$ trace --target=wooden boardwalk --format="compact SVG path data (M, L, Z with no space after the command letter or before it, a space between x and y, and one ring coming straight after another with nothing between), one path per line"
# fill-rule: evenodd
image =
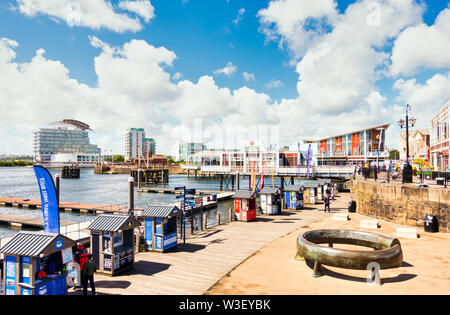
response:
M115 213L128 213L128 207L126 206L105 205L89 204L84 203L64 202L61 201L59 205L59 209L63 211L74 212L87 213L92 214ZM0 198L0 205L3 205L7 207L16 207L41 208L41 201L37 200L14 198ZM144 209L138 208L134 209L138 211Z
M145 252L137 254L135 268L112 278L104 275L95 275L97 291L101 294L156 294L199 295L204 293L218 281L243 261L271 242L302 227L330 216L330 214L317 209L322 210L323 205L317 205L310 205L305 210L297 211L285 211L283 215L277 216L258 216L256 222L233 222L206 230L188 238L185 245L180 244L176 250L166 253ZM332 203L332 211L347 210L348 197L342 197ZM277 270L267 270L262 266L254 266L260 270L261 278L267 273L273 273ZM296 253L296 245L292 243L292 261ZM79 292L69 291L73 294L79 294Z
M4 214L0 214L0 223L7 224L12 227L18 227L16 228L24 227L43 228L44 226L43 219L41 218L28 216L14 215ZM65 221L60 221L60 225L63 226L69 225L73 224L73 222Z

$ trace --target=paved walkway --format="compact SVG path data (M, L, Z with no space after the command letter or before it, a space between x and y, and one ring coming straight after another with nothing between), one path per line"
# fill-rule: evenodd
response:
M204 293L218 281L245 260L273 241L297 229L330 216L330 214L322 212L323 204L317 204L300 211L285 211L283 215L277 216L259 216L255 222L234 222L209 229L188 239L185 245L180 244L176 251L164 254L149 252L137 254L135 268L123 274L113 277L101 275L96 275L96 286L100 294L168 294L199 295ZM340 198L333 204L334 211L347 211L348 195ZM71 289L71 293L79 294L80 292L74 292Z

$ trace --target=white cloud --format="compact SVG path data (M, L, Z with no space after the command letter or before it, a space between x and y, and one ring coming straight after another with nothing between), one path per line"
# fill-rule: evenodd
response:
M110 2L105 0L79 0L75 1L71 0L16 0L18 5L17 9L26 16L33 17L40 14L47 15L52 19L65 22L70 26L79 26L91 28L97 30L103 28L120 33L129 31L136 32L142 30L143 26L139 18L133 18L126 14L117 12ZM137 0L139 1L120 1L119 7L135 13L143 18L147 22L154 16L153 12L153 8L150 1Z
M394 76L401 75L408 76L413 75L422 69L435 69L450 68L450 9L445 9L438 15L433 26L428 26L424 23L406 28L395 41L392 53L392 62L391 71Z
M283 82L282 82L279 80L272 79L270 82L265 85L265 88L269 89L280 88L284 86Z
M252 73L243 72L242 74L244 78L247 82L250 81L255 81L256 79L255 80L255 75Z
M148 23L151 19L153 19L155 15L154 12L154 8L149 0L142 0L132 1L126 0L128 1L121 1L118 5L119 8L132 12L138 15L144 19L144 21Z
M215 71L214 72L215 75L224 75L228 77L230 77L236 72L237 68L232 62L229 62L224 68L220 69L219 69Z
M244 15L246 10L244 9L246 8L241 8L240 10L239 8L238 14L235 20L231 21L237 26L238 25L240 21L242 21Z
M179 72L178 72L174 74L172 78L173 80L177 80L177 81L183 78L183 74Z

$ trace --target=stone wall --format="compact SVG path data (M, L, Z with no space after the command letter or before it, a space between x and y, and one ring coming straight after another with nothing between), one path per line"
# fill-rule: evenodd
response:
M356 180L352 180L352 199L356 201L357 205L357 212L373 217L397 223L423 227L423 221L426 215L434 215L438 218L440 232L449 232L448 221L448 216L450 204L450 189L446 189L439 187L420 188L413 184L396 184L380 183L372 181Z

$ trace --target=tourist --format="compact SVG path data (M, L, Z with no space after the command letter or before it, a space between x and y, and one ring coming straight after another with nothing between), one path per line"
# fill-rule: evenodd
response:
M81 273L82 275L84 265L88 260L88 253L86 249L84 247L82 243L78 243L77 246L77 250L74 255L74 262L78 264L79 266L79 270ZM80 287L80 285L81 284L77 283L76 287Z
M330 200L328 196L325 196L324 199L324 206L325 204L324 212L326 212L328 208L328 213L329 212L331 212L330 209Z
M93 256L92 254L88 254L88 259L86 263L84 264L83 269L81 276L81 280L83 288L83 295L87 295L88 280L90 284L93 295L97 295L96 290L95 292L94 273L96 272L97 268L95 263L92 258Z

